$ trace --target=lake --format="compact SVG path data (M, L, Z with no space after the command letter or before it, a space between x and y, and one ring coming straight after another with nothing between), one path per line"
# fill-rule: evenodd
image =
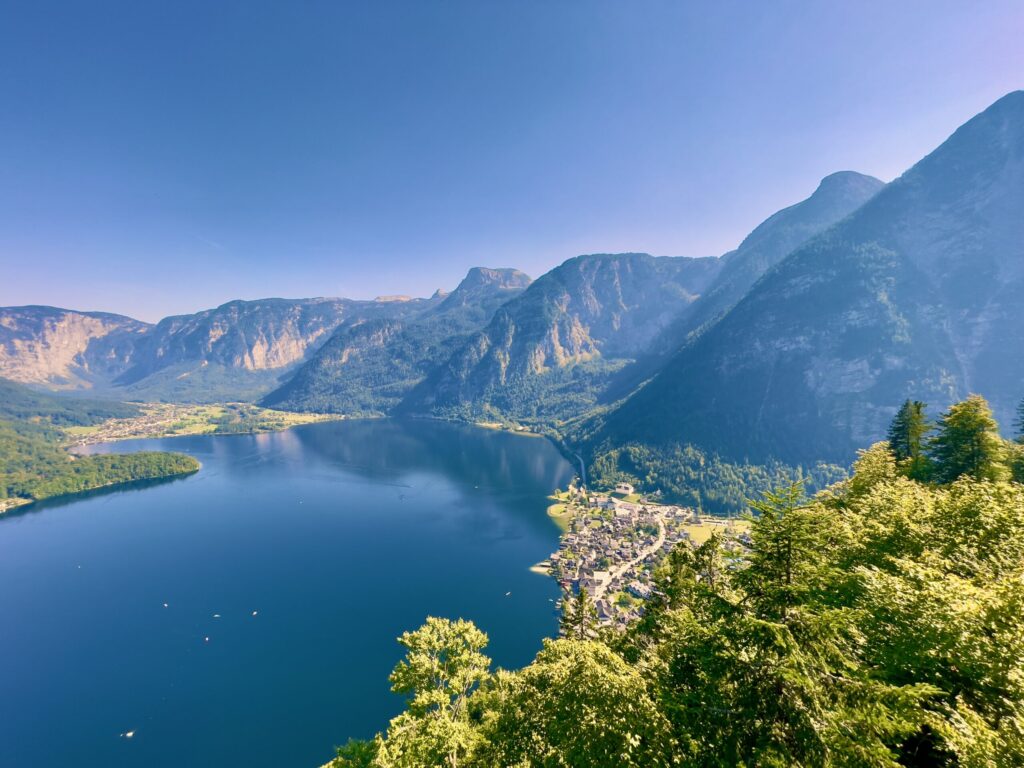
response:
M470 618L492 637L487 653L502 667L525 665L557 627L555 581L527 570L557 548L560 534L545 512L549 492L568 483L574 471L549 441L454 424L426 421L367 420L314 424L274 434L188 437L135 441L95 447L93 451L172 450L186 452L203 462L202 471L187 478L41 503L0 521L0 766L144 768L244 765L250 768L316 767L348 736L369 737L402 709L402 700L390 692L387 676L402 654L395 638L430 615Z

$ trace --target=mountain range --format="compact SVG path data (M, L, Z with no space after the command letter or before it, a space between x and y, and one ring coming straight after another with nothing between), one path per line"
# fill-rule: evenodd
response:
M961 127L943 144L843 220L796 249L764 274L732 309L677 352L642 389L605 418L593 441L597 444L689 442L729 458L757 461L773 456L796 462L824 458L847 460L856 448L878 439L904 399L915 398L941 408L973 391L988 397L1004 425L1011 423L1013 408L1024 395L1024 206L1024 92L1013 92Z
M595 254L572 258L533 281L515 269L474 268L454 291L419 300L396 297L368 301L320 299L238 301L152 325L116 315L41 307L0 308L0 376L39 387L90 391L108 397L191 401L252 400L277 408L365 415L422 415L528 425L569 439L594 461L614 446L633 445L658 450L689 445L732 462L848 462L856 448L879 438L901 402L908 397L928 401L936 410L974 390L990 399L1004 424L1024 392L1024 301L1024 92L1012 92L966 123L938 148L890 184L849 170L826 176L808 198L769 217L722 257L655 257L641 253Z

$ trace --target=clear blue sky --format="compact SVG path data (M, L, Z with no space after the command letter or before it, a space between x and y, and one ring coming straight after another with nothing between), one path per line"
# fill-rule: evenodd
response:
M719 255L770 213L805 196L830 172L850 168L890 180L1000 95L1024 85L1024 4L1013 2L524 2L413 0L409 2L187 2L32 2L0 3L0 304L42 303L121 312L149 320L245 297L425 293L454 286L471 265L516 266L535 276L577 253L634 250L673 255Z

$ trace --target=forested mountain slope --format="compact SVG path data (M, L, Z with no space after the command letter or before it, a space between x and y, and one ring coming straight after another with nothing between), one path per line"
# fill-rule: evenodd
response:
M520 294L530 283L530 277L515 269L473 268L454 291L426 310L408 317L381 317L343 324L306 364L302 366L288 382L264 398L263 405L290 410L380 415L388 412L438 365L446 360L471 333L480 329L500 305Z
M536 280L522 295L499 308L484 330L477 333L408 397L401 408L406 412L473 417L498 417L549 422L578 414L594 404L610 374L644 351L654 337L708 286L721 265L717 258L656 258L644 253L587 255L571 259Z
M1024 92L1013 92L964 125L942 145L839 224L804 245L767 273L729 313L676 354L651 382L603 420L590 439L594 451L603 445L692 443L731 459L809 461L822 458L849 461L855 447L878 438L902 401L910 396L944 406L972 390L987 396L1004 422L1024 391L1024 229Z

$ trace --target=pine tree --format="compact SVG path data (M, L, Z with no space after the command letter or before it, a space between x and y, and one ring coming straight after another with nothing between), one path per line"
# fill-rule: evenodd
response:
M1017 408L1015 421L1014 425L1017 431L1017 442L1023 444L1024 444L1024 399L1022 399Z
M574 598L568 594L564 597L561 624L561 630L563 635L568 638L582 640L590 639L597 634L597 615L595 606L586 589L582 587Z
M929 467L925 447L925 437L931 429L925 412L926 406L923 402L908 400L903 404L892 421L887 435L890 448L905 474L913 479L920 480L926 479Z
M1005 463L1005 448L990 406L984 398L978 395L970 395L967 399L952 406L942 417L930 445L935 480L941 483L951 483L961 476L966 475L979 479L996 480L1004 478L1008 472Z

